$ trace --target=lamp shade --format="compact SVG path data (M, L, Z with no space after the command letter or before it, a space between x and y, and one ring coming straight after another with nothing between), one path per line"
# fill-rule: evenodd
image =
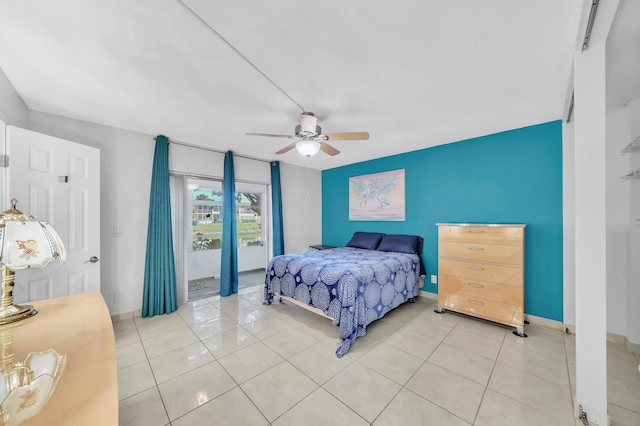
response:
M14 198L12 208L0 214L0 263L14 271L29 268L44 268L57 257L62 265L66 260L66 250L57 232L46 222L35 219L33 216L24 214L15 208L16 202Z
M315 155L319 151L320 147L320 143L314 140L303 140L295 144L296 148L299 153L305 156L309 157Z

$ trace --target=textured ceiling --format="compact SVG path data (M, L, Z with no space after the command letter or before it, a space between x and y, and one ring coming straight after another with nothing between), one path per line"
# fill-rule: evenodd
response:
M497 0L333 1L288 0L280 1L134 0L87 1L83 0L3 0L0 4L0 67L30 109L151 134L164 134L175 140L269 160L275 159L306 166L308 161L294 150L279 156L273 153L290 142L286 139L247 137L245 132L292 133L301 111L297 104L315 113L324 132L369 131L370 141L337 141L332 144L343 153L332 158L321 152L310 159L311 168L324 169L562 118L583 1L544 0L530 1ZM243 58L239 52L296 102L292 101Z

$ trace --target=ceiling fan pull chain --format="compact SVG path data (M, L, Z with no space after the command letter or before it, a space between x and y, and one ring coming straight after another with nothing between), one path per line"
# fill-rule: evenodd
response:
M310 165L309 167L310 160L310 156L307 156L307 186L308 184L307 191L307 195L311 194L310 193L309 187L310 185L310 169L309 171Z

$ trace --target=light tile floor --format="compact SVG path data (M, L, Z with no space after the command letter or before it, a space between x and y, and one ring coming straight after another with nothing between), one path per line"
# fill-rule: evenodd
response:
M572 416L575 390L575 337L551 328L533 325L525 327L529 338L523 339L511 334L512 329L451 313L440 315L433 312L436 303L422 297L415 304L407 303L370 325L366 336L358 338L347 355L339 359L334 355L339 343L338 330L330 321L286 302L262 305L262 285L241 289L239 294L224 298L218 296L188 302L175 313L146 319L136 318L114 323L119 373L120 424L152 426L219 425L470 425L485 426L508 425L582 425ZM608 343L608 407L612 425L640 425L640 373L637 368L640 357L629 352L621 345Z

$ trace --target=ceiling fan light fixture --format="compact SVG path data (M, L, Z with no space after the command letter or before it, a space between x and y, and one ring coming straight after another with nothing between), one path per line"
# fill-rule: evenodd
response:
M312 113L308 112L304 112L300 114L301 130L302 132L307 133L311 135L315 134L316 131L317 119Z
M302 140L296 144L296 149L301 155L305 156L310 157L316 154L320 149L321 144L314 140Z

